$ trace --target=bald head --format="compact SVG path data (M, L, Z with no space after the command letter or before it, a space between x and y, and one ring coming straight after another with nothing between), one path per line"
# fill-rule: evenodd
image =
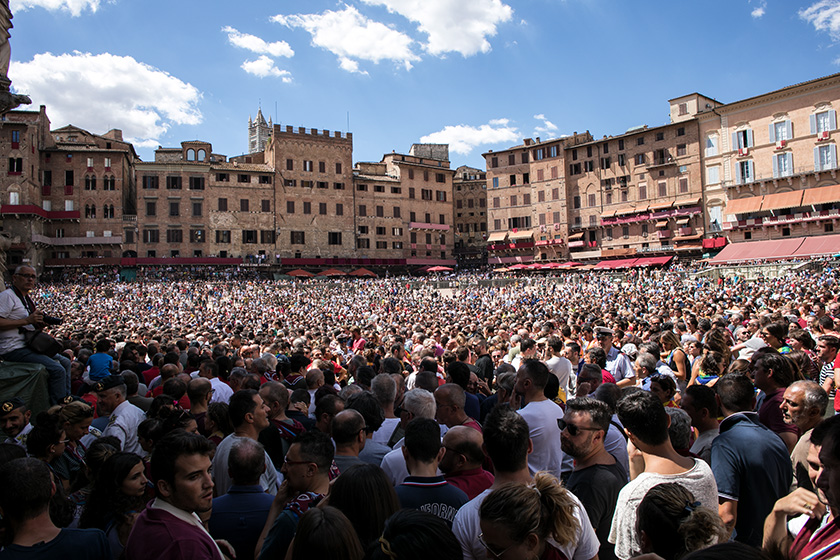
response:
M473 428L465 426L454 426L443 436L443 445L448 449L458 454L463 455L465 462L463 469L470 469L479 467L483 464L485 457L482 449L483 441L483 437L481 433Z
M161 374L161 378L165 380L172 378L178 375L179 371L180 371L177 365L173 364L166 364L160 369Z

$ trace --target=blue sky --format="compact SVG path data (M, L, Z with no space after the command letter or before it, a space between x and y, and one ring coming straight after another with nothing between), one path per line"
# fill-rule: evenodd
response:
M590 130L596 137L621 133L633 126L664 124L668 119L668 99L695 91L729 102L840 71L840 0L709 0L702 2L663 0L377 0L301 0L220 2L213 0L11 0L14 19L10 73L14 90L31 95L34 108L45 103L54 128L71 123L97 133L120 127L144 160L153 160L153 148L195 139L210 141L218 154L239 155L247 149L247 118L261 108L279 124L353 132L355 161L378 161L391 150L404 153L416 142L448 142L452 164L485 167L481 152L516 145L525 137L549 138Z

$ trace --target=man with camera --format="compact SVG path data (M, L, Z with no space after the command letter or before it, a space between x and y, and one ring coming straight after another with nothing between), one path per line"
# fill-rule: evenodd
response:
M0 356L4 361L42 364L46 369L49 377L48 388L51 404L58 404L69 392L69 371L59 360L57 355L51 357L34 351L26 346L25 331L32 331L41 329L48 324L58 324L60 320L49 317L35 307L34 303L29 295L35 285L37 277L35 270L28 266L18 266L12 276L12 287L0 293Z

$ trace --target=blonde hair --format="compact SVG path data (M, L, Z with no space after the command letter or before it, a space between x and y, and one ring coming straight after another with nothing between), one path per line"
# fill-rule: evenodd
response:
M544 472L537 472L533 484L507 483L492 491L480 505L480 517L485 520L500 523L509 528L512 541L523 542L529 533L535 533L542 541L551 536L560 546L575 545L577 532L580 525L574 511L580 507L569 491L551 474Z
M94 410L90 405L82 401L74 401L67 404L55 405L48 410L48 414L58 414L62 423L68 423L72 425L77 424L89 418L93 418Z

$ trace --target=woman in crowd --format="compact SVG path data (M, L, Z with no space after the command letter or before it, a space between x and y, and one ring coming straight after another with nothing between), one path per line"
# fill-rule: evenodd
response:
M326 503L340 510L349 518L362 545L365 549L381 535L386 520L401 508L394 488L380 467L369 464L352 466L334 481Z
M665 560L677 560L689 553L715 544L724 537L723 525L717 513L706 507L701 507L691 492L678 483L662 483L650 489L640 503L637 512L637 529L643 552L656 554Z
M675 401L677 393L677 384L670 376L657 374L650 377L650 391L658 397L665 407L678 407Z
M74 401L67 404L54 406L48 410L49 414L57 414L61 419L67 442L63 454L56 459L53 464L54 471L64 480L68 482L65 488L70 489L73 482L82 470L87 449L81 440L86 435L90 433L90 427L93 420L94 412L93 407L82 401Z
M689 358L685 352L681 347L680 341L676 334L672 331L664 331L660 337L660 345L663 350L661 357L662 361L668 365L677 377L677 382L683 390L691 377L691 370Z
M792 348L787 344L786 339L788 332L788 327L783 323L771 323L761 329L759 335L764 341L769 346L776 350L781 354L785 354L791 352Z
M298 524L290 549L290 560L319 560L323 559L338 560L361 560L364 555L362 547L351 523L347 517L338 509L330 506L325 506L310 509L302 516Z
M460 544L446 523L435 515L417 510L404 509L398 511L387 520L382 534L368 551L367 560L464 560Z
M205 431L210 434L207 438L217 446L225 437L233 432L233 427L231 424L228 413L228 405L225 403L211 402L208 407L207 414L205 418Z
M597 555L599 545L592 531L591 540L582 538L582 520L587 515L579 501L559 483L555 477L545 472L537 472L533 484L507 483L490 492L482 503L479 511L481 532L479 539L488 552L488 556L500 557L507 552L510 558L538 558L542 560L558 560L562 558L575 558L577 547L582 546L587 550L593 547L595 552L583 554L587 559ZM550 537L559 548L548 542Z
M100 528L106 533L114 560L119 560L137 515L142 511L145 503L147 481L144 466L140 457L132 453L118 451L106 460L94 484L88 500L82 512L79 524L80 528Z

